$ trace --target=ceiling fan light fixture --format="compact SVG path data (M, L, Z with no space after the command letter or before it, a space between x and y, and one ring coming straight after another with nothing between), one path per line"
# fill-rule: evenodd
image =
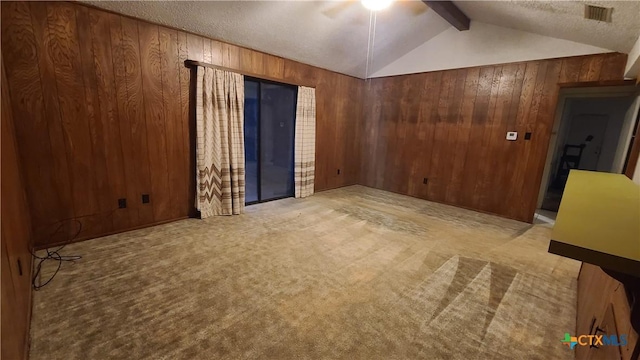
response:
M377 11L385 9L389 7L393 1L394 0L361 0L362 5L366 8L372 11Z

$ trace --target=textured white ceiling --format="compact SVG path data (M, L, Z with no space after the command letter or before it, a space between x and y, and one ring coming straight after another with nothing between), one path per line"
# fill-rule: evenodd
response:
M526 31L600 47L620 52L628 53L640 35L640 1L636 0L618 1L529 1L454 1L463 12L473 20L510 28ZM584 4L594 5L614 8L611 23L584 19Z
M377 77L480 66L495 64L593 54L606 53L611 50L589 45L542 35L480 22L472 21L470 31L458 31L452 27L381 69L373 73L370 77Z
M365 78L369 25L369 12L357 1L240 1L85 1L95 6L235 44L361 78ZM588 1L589 5L614 6L613 23L601 23L583 18L584 1L522 1L454 1L458 6L473 20L595 46L615 51L628 52L640 35L640 1ZM390 8L378 13L372 61L367 74L371 75L448 29L450 25L420 1L396 1Z
M361 78L365 77L369 30L369 12L357 1L342 2L336 1L121 1L86 1L92 5L145 20L182 29L209 37ZM394 3L391 8L378 14L372 61L369 74L383 67L448 28L449 24L420 1Z

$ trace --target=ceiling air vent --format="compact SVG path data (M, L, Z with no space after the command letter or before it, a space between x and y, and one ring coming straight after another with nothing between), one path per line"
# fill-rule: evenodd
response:
M601 6L587 5L585 3L585 11L584 18L598 21L611 22L611 15L614 8L600 7Z

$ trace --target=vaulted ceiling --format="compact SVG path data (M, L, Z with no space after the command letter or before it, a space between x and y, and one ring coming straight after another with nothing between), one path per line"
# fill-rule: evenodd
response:
M449 24L420 1L397 1L388 9L377 13L374 18L358 1L126 1L119 2L103 1L89 1L92 5L127 15L176 28L342 73L364 78L385 67L450 28ZM640 34L640 1L593 1L588 4L614 7L612 24L583 19L584 1L454 1L472 21L476 21L596 46L613 51L628 52ZM375 35L369 33L371 23L375 23ZM371 61L367 61L369 51Z
M459 8L474 20L500 26L539 34L577 42L626 53L631 49L640 34L640 1L559 1L455 1ZM595 5L605 7L613 7L612 22L600 22L584 18L584 4Z

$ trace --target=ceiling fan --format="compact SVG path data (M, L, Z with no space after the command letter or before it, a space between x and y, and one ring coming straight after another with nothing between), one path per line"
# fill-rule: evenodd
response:
M453 1L445 0L404 0L396 1L399 7L406 11L410 11L413 16L418 16L430 9L442 17L458 30L463 31L470 29L470 20L456 5ZM344 0L321 12L327 17L334 19L358 3L372 11L382 10L392 4L394 0Z
M354 6L363 6L368 9L374 11L381 10L390 6L394 1L392 0L364 0L360 1L356 0L345 0L336 2L329 8L321 12L333 20ZM409 12L414 16L420 15L428 10L428 8L423 1L410 0L408 1L395 1L401 9Z

